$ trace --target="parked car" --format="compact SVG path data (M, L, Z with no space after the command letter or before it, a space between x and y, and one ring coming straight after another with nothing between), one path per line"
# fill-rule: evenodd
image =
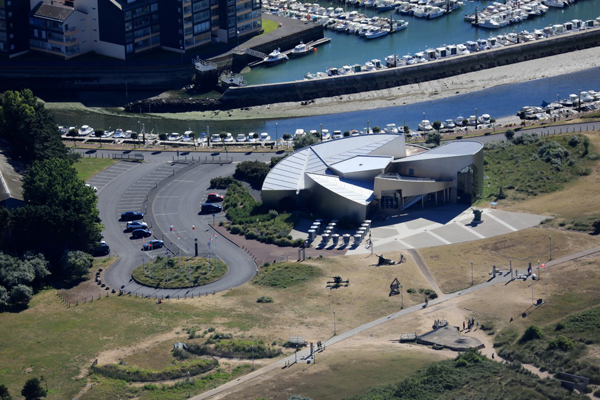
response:
M128 222L126 227L126 231L132 231L138 229L148 229L148 227L147 223L138 221L131 221L133 222Z
M98 191L98 188L89 184L85 184L85 186L91 188L94 192L95 193L99 192Z
M110 247L104 241L100 241L92 250L92 255L95 256L101 256L108 255L110 252Z
M123 221L128 221L139 220L143 218L144 214L140 212L131 211L127 211L127 212L122 213L120 219Z
M209 193L207 197L207 202L210 203L216 202L220 202L224 200L224 196L220 194L216 193Z
M164 245L164 241L155 239L153 239L143 244L142 251L147 251L162 248Z
M211 203L203 203L201 207L201 213L217 213L222 211L222 207L220 205Z
M144 229L137 229L132 232L132 237L135 238L140 238L149 237L153 234L152 233L150 230Z

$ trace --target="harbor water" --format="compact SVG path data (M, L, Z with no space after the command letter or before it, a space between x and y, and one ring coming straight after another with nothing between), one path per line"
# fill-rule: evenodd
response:
M184 120L180 114L177 118L153 118L145 114L119 115L81 110L51 109L57 123L66 126L80 126L86 124L98 129L120 128L140 132L143 123L147 132L151 131L165 133L177 132L182 133L189 129L199 132L219 133L223 131L230 132L235 136L239 133L259 132L268 132L273 139L282 137L284 133L293 134L298 127L307 130L316 129L343 130L361 129L367 126L367 120L370 127L378 126L383 127L390 122L400 126L408 125L415 131L418 124L424 117L430 121L454 119L460 115L467 118L471 115L486 113L497 119L514 115L525 105L539 106L544 101L550 102L559 98L563 99L582 90L593 90L600 91L600 67L575 73L521 83L500 86L443 99L413 104L387 107L374 110L367 110L336 114L274 120L210 121L200 120L190 117Z
M332 39L330 43L319 47L312 54L269 67L262 66L254 68L243 75L248 84L271 83L302 80L307 73L324 72L331 67L341 67L345 65L362 64L373 59L379 59L383 61L386 56L394 54L402 55L411 54L444 45L457 44L507 33L527 30L532 33L534 29L541 29L549 25L560 24L574 19L587 20L594 19L600 16L600 0L580 0L564 9L550 8L544 15L526 20L520 23L493 30L475 27L464 21L464 15L474 13L476 6L480 11L492 1L465 1L464 6L448 15L430 20L392 13L394 20L402 19L409 22L408 28L393 34L370 40L366 40L357 35L329 30L325 30L325 36ZM347 4L346 11L356 10L362 14L390 17L390 12L377 13L371 8L357 7ZM336 2L334 3L318 3L325 7L343 7L344 3Z

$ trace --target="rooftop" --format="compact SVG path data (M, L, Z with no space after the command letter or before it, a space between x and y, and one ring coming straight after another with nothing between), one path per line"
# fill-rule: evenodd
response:
M60 5L47 4L43 3L34 13L35 17L50 19L62 22L66 20L74 11L73 7L69 7Z

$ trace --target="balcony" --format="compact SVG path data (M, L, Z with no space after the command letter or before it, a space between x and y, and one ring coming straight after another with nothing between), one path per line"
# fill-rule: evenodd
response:
M72 29L65 30L64 33L65 36L72 36L80 32L78 28L70 28Z

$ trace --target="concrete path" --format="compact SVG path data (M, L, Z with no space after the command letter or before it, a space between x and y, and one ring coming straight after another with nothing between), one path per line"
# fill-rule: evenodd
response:
M433 277L430 273L427 267L416 250L410 249L407 251L410 253L421 272L426 279L431 288L440 296L444 294L439 287L437 283Z
M218 394L244 383L248 382L257 377L265 374L277 368L283 368L288 364L293 364L296 358L299 361L309 356L310 349L306 349L294 355L286 357L260 369L252 372L234 381L229 382L216 388L191 398L195 400L207 399ZM333 337L324 342L325 347L331 346L344 340L387 322L409 314L414 313L425 308L425 304L420 304L401 310L397 312L370 322ZM453 293L441 296L429 302L429 307L454 299L464 294L473 293L493 285L504 282L505 283L511 280L510 274L500 275L481 284ZM547 268L596 253L600 253L600 246L596 247L553 260L546 263ZM318 359L318 352L314 355Z

